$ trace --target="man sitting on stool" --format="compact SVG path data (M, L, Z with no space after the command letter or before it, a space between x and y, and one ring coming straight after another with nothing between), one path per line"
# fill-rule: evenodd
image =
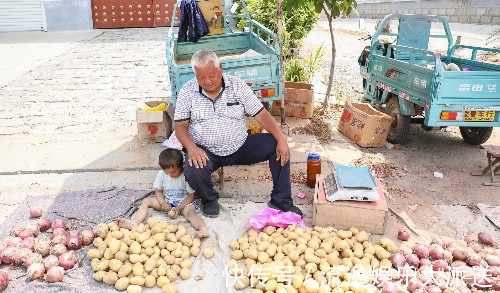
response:
M192 56L191 63L196 77L184 84L179 92L175 107L174 124L175 132L178 139L187 151L185 162L185 177L190 186L194 189L197 196L202 199L202 212L209 217L215 217L219 216L218 193L213 187L211 173L223 166L236 165L249 165L269 160L269 167L272 174L273 184L269 206L284 211L290 211L302 216L302 212L294 205L291 196L290 167L290 150L286 138L275 121L256 96L248 85L240 78L225 74L214 51L200 50ZM256 120L269 133L247 134L245 114L253 116Z

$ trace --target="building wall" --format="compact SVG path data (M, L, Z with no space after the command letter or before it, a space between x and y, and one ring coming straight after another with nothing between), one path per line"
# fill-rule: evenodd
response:
M91 5L91 0L43 0L45 14L46 26L47 31L63 31L86 30L93 29Z
M388 14L398 13L407 14L427 14L443 16L450 22L472 23L485 24L500 24L500 0L449 0L405 1L375 0L360 0L358 3L358 10L360 13L360 17L366 18L381 19Z

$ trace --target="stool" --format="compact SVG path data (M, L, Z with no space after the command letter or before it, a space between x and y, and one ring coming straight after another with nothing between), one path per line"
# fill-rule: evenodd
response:
M491 182L484 182L484 186L500 186L500 182L495 182L495 175L500 175L498 173L500 170L500 146L488 145L481 145L480 148L484 149L486 152L488 162L488 166L484 168L481 172L474 172L470 175L477 176L481 176L485 175L489 173L491 174Z

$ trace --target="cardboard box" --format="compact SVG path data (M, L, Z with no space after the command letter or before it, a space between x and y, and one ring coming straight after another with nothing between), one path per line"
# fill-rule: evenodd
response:
M305 83L285 82L284 98L285 102L285 115L291 117L305 118L307 119L312 117L314 106L314 96L313 85ZM272 107L272 115L280 115L280 111L281 101L274 101Z
M379 147L384 146L393 120L392 117L375 109L369 103L347 103L345 107L338 125L338 130L343 134L358 144L363 147Z
M174 107L170 102L166 101L151 101L145 103L150 107L156 107L162 103L166 103L166 111L145 111L138 109L136 112L136 119L138 131L138 137L140 142L145 143L162 142L167 139L170 135L172 130L172 118L174 114Z
M224 10L224 5L222 0L210 0L206 1L201 1L197 3L206 21L207 25L209 29L209 35L216 35L225 33L224 19L223 8Z
M338 229L348 230L351 227L357 227L360 231L364 230L369 233L378 234L384 234L388 208L384 192L380 182L376 181L380 197L380 200L372 202L346 201L337 201L331 202L326 199L323 183L323 179L327 176L320 174L316 176L316 184L313 205L313 224L320 226L332 226Z

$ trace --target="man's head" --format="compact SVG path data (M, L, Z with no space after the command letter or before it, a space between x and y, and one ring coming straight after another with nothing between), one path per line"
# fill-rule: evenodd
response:
M209 94L213 93L217 93L220 91L222 84L222 67L219 63L217 55L213 52L209 50L200 50L193 55L191 59L191 64L197 80L199 85Z

